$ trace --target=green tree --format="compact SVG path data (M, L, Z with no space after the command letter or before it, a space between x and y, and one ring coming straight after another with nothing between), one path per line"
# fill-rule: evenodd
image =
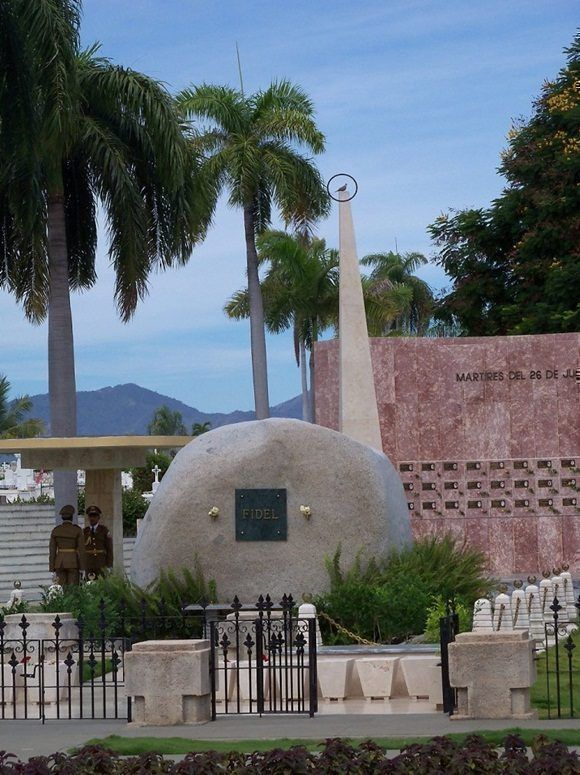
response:
M28 394L9 400L10 384L6 376L0 375L0 438L29 438L41 435L45 430L43 421L35 418L26 418L32 407L32 402Z
M147 492L151 492L154 479L153 469L157 466L160 470L159 477L161 481L170 464L172 459L170 455L164 452L155 452L151 451L147 453L145 466L131 469L133 481L133 489L139 493Z
M174 435L186 435L187 433L183 420L182 415L179 411L171 411L167 405L163 405L155 410L153 417L148 426L148 431L149 435L171 436Z
M17 296L30 320L37 323L48 316L48 348L51 433L56 436L76 436L76 395L70 290L88 288L95 282L96 220L97 205L102 207L109 234L109 256L116 273L115 297L122 319L127 321L146 292L150 271L188 260L194 241L203 234L207 209L195 170L195 159L172 98L158 82L138 72L115 65L98 55L96 46L82 53L79 40L80 2L72 0L4 0L0 3L3 43L10 43L0 56L0 210L2 217L0 282ZM76 474L65 485L59 476L55 480L57 507L72 497Z
M273 334L292 329L297 364L301 369L303 419L313 421L315 416L314 391L313 345L327 328L338 329L339 307L339 257L337 251L326 247L324 240L312 239L303 233L288 234L282 231L265 231L257 240L259 265L268 267L261 283L266 328ZM393 322L409 315L412 291L399 283L362 276L362 282L368 328L371 336L381 336L388 332ZM249 314L248 292L240 289L225 305L226 314L235 319L247 318ZM310 351L310 391L308 387L306 351Z
M503 154L499 170L508 180L502 195L488 208L441 215L428 229L439 249L438 262L452 279L452 287L438 304L437 317L449 323L454 317L468 335L547 333L580 330L580 205L580 139L578 133L580 122L580 38L578 33L567 53L567 62L555 80L545 82L540 96L534 104L531 118L515 122L508 136L508 148Z
M201 435L210 431L212 427L212 423L208 421L201 423L194 423L192 427L192 436L196 437Z
M391 320L387 319L381 332L379 322L379 331L381 335L425 335L433 310L434 299L432 290L425 281L417 277L414 273L420 266L427 264L427 258L419 252L411 252L403 254L390 252L370 254L362 258L360 263L364 267L371 267L369 292L378 291L383 297L390 296L391 300L398 303L399 310Z
M243 210L247 270L253 377L256 417L261 419L269 416L268 386L263 304L258 272L256 237L270 225L273 206L277 207L284 221L304 226L326 214L329 208L329 200L319 172L310 159L298 151L301 147L314 154L324 150L324 135L316 128L312 102L300 88L286 81L273 82L268 89L249 96L233 88L205 84L185 90L178 96L179 104L186 115L207 123L195 135L194 147L204 158L202 172L213 186L216 194L225 189L229 192L229 204Z
M257 240L259 263L268 265L268 269L261 284L266 328L273 334L292 328L296 361L301 370L303 419L313 421L312 359L310 372L311 388L309 392L308 386L306 350L310 351L322 332L337 321L338 311L338 252L328 248L322 239L310 239L303 234L290 234L280 231L265 231ZM234 294L225 307L226 314L235 319L249 317L248 291L242 290Z

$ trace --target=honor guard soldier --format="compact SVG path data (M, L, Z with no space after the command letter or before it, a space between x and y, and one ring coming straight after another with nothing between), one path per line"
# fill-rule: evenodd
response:
M85 556L83 534L82 528L72 522L75 511L73 505L64 505L60 511L62 519L62 524L55 527L51 532L49 548L49 570L57 574L58 582L61 586L78 585L80 581L80 573L84 568Z
M99 523L102 512L98 506L93 505L86 508L86 515L88 516L90 525L84 528L84 537L86 560L85 568L87 575L91 573L96 577L103 576L106 568L111 568L113 564L113 545L111 533L105 526Z

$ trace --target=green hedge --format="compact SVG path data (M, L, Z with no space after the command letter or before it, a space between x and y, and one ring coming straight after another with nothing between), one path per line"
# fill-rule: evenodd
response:
M458 544L451 535L440 539L430 538L415 542L411 547L391 553L385 557L365 557L361 551L349 569L343 569L341 562L341 550L340 545L332 558L327 558L326 565L330 580L330 592L313 598L321 617L324 643L344 644L356 642L361 639L384 643L398 643L424 632L431 609L452 597L466 612L471 610L475 599L490 592L495 582L486 575L485 558L481 552Z

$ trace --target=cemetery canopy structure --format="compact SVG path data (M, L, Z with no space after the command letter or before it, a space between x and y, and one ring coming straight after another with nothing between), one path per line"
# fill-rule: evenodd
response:
M109 528L113 536L115 569L123 571L123 531L121 485L121 471L145 465L147 453L154 449L175 449L183 447L193 439L189 436L100 436L98 437L44 438L0 440L0 454L20 453L23 466L36 469L55 470L85 470L85 503L98 505L103 513L101 521Z

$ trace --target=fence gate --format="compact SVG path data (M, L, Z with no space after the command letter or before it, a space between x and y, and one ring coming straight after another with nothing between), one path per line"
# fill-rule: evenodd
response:
M574 653L576 642L573 633L578 632L577 623L572 621L566 606L562 606L556 596L550 608L553 613L552 621L545 622L545 649L537 659L541 681L543 671L546 688L546 706L548 718L572 718L579 713L574 701L575 692L580 685L580 663ZM580 596L574 606L580 612Z
M212 719L222 714L307 713L312 717L317 710L316 619L302 619L293 615L294 602L291 596L284 596L279 606L275 608L269 596L261 597L254 607L242 606L236 596L231 606L232 612L226 621L214 621L210 623L210 667Z
M448 647L450 643L454 642L456 634L459 632L459 617L455 610L454 602L452 600L446 602L446 615L440 618L441 675L442 679L442 688L443 712L451 715L455 712L457 704L455 689L450 685Z

